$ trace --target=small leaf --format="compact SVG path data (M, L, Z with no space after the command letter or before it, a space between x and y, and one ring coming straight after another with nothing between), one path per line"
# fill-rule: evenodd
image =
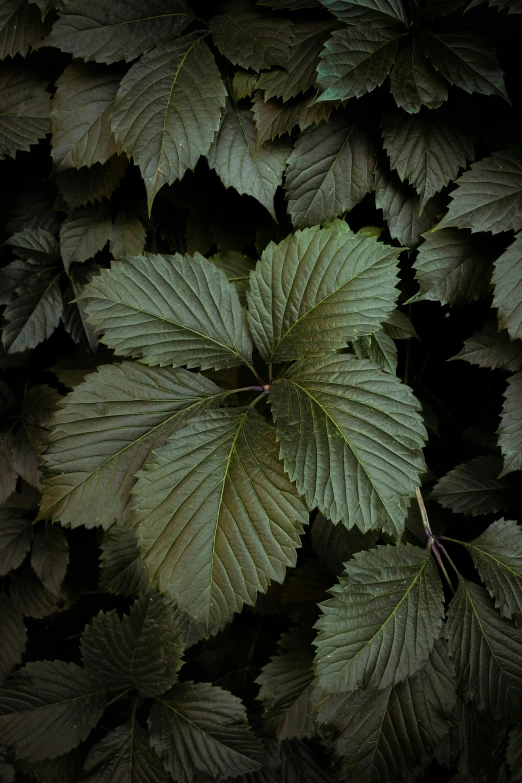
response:
M79 170L71 169L62 172L57 175L57 181L60 193L69 211L73 211L81 207L108 199L119 186L127 168L127 161L125 156L114 156L104 164L95 163L90 169L84 168Z
M310 126L319 124L328 120L332 107L327 104L318 104L308 105L309 101L305 99L297 102L293 101L286 103L275 99L265 100L261 92L257 91L253 99L252 111L256 129L258 147L275 138L291 132L296 124L302 132Z
M512 339L522 338L522 311L519 291L522 285L522 236L519 235L500 257L495 261L492 280L495 287L493 303L493 307L498 308L498 318L501 327L507 329Z
M522 468L522 409L521 405L522 395L522 373L517 373L508 380L508 386L504 395L505 399L502 410L500 426L498 431L499 437L498 442L504 461L502 476Z
M91 324L86 320L85 305L81 298L87 283L91 281L94 273L99 271L99 265L92 265L80 267L76 266L69 272L69 284L63 295L64 310L62 320L66 330L75 343L79 344L87 351L93 354L97 352L98 342Z
M149 586L147 574L143 563L141 559L137 541L132 530L128 524L123 526L113 526L104 535L101 545L99 590L125 596L134 596L145 592Z
M314 520L311 533L311 541L313 549L319 558L335 576L339 576L344 570L344 564L357 552L376 547L376 534L372 532L363 534L355 527L348 531L342 523L335 525L323 515L319 513Z
M0 688L0 741L14 748L18 756L34 761L56 757L69 751L85 739L101 717L106 701L105 694L80 667L73 663L44 661L27 664Z
M17 151L29 151L31 146L37 144L40 139L44 138L49 129L50 94L46 90L46 82L38 78L30 71L0 66L0 159L6 155L14 157Z
M112 226L110 238L110 247L111 255L117 260L124 257L140 255L144 249L146 241L146 230L139 218L135 215L122 211L118 215Z
M150 747L150 739L147 732L143 730L134 718L130 721L112 730L91 748L84 764L84 771L91 774L81 779L86 783L110 783L117 781L128 783L169 783L169 777L157 755Z
M486 324L484 328L465 341L462 350L450 359L450 361L459 359L484 368L494 369L500 368L515 372L522 369L522 343L518 340L511 340L505 330L499 331L496 322L491 322Z
M460 513L473 516L498 512L512 505L512 492L506 481L497 478L502 469L502 461L493 455L488 457L478 457L453 469L436 484L431 494L443 507L451 509L455 513Z
M344 574L330 591L333 597L321 605L323 615L316 624L320 632L317 639L316 671L319 683L327 693L355 690L359 688L385 688L413 675L425 665L442 628L444 612L444 597L440 580L430 552L408 544L380 546L373 550L359 553L347 563Z
M414 40L411 45L404 48L397 56L391 72L390 89L398 107L411 114L419 112L423 106L433 109L438 108L448 97L448 91L445 84L425 57L421 49Z
M60 592L69 561L69 546L64 531L52 525L46 524L35 534L31 556L31 563L32 567L43 584L50 592L56 595Z
M9 354L25 351L35 347L44 340L50 337L59 323L62 311L62 303L59 285L60 269L51 269L47 271L37 272L26 282L16 289L4 311L4 317L5 321L2 334L3 344Z
M322 0L323 5L340 19L350 25L358 24L363 25L380 25L401 22L407 24L407 16L401 0Z
M366 358L378 365L391 374L395 376L397 368L397 350L393 340L384 330L380 330L369 335L361 337L353 342L354 351L357 356L362 359Z
M102 204L79 209L64 221L60 230L60 246L65 269L68 273L71 263L81 263L94 257L96 253L102 250L109 240L111 232L112 222L109 204Z
M22 615L13 605L9 598L4 594L0 594L0 682L3 682L15 666L21 663L22 657L25 651L27 640L27 632Z
M251 96L255 89L259 77L258 74L253 74L247 71L239 70L235 72L232 83L232 91L234 103Z
M254 262L246 256L240 253L232 251L227 251L213 256L209 259L226 273L228 281L234 285L238 293L242 306L246 301L246 293L249 289L250 273L254 270L255 266Z
M53 264L59 256L59 247L56 238L48 231L41 228L28 228L16 233L6 240L5 244L12 248L13 252L22 259L26 259L33 262L39 262L42 266Z
M0 60L20 54L25 57L31 49L35 47L47 33L49 28L43 22L39 10L27 0L9 0L3 2L0 14Z
M28 567L24 567L11 576L10 583L10 595L15 606L21 613L22 615L38 619L42 619L54 613L61 607L62 602L62 596L53 595L39 580L32 569Z
M10 508L8 506L0 508L0 576L3 577L20 566L31 545L33 530L32 523L26 519L26 512L21 509Z
M412 337L418 338L416 331L408 316L398 309L395 309L388 319L384 322L383 327L384 331L394 340L401 339L408 339Z

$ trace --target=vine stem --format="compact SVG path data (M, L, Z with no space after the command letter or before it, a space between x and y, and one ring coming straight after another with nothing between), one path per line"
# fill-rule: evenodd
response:
M133 690L134 690L134 687L131 687L118 694L111 700L106 704L106 708L112 704L129 693Z
M264 387L266 385L265 382L250 363L247 363L246 365L256 377L261 385Z
M421 492L420 487L416 486L416 496L425 532L429 543L430 539L434 539L434 537L430 525L428 516Z
M416 487L416 495L427 540L427 548L434 556L452 592L455 593L455 589L446 569L439 550L439 546L443 549L442 545L438 545L438 539L434 536L430 525L428 516L421 492L420 487Z
M455 589L452 582L450 577L445 567L438 548L436 539L434 540L430 549L433 553L442 572L453 594L455 593Z
M460 573L456 567L448 553L443 544L437 542L437 545L445 556L448 561L454 570L458 578L460 579L461 577Z

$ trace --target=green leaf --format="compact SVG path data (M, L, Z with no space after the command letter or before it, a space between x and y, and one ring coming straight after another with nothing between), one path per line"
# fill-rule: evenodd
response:
M258 592L266 592L271 580L282 583L287 566L295 566L299 537L308 521L307 511L279 461L274 429L256 412L247 407L207 412L173 435L161 449L156 449L154 461L141 472L136 488L133 523L138 526L140 548L151 579L158 580L160 589L168 593L189 616L202 623L208 633L240 611L244 603L254 605Z
M288 144L282 140L266 144L258 148L256 128L250 109L237 107L227 98L227 108L221 127L211 148L208 157L209 166L214 169L226 188L233 187L238 193L251 196L261 203L275 219L274 197L278 186L282 184L283 172L289 152Z
M438 108L448 97L448 91L445 84L425 57L421 49L414 40L411 45L404 48L397 56L391 72L390 83L390 89L398 107L411 114L419 112L423 106L433 109Z
M320 359L294 364L282 379L273 384L270 396L285 468L310 508L317 506L334 524L342 521L349 529L355 525L365 532L372 529L382 529L398 538L402 532L409 499L414 493L424 466L421 450L426 436L419 411L420 406L409 389L397 379L366 360L361 360L349 355L331 355Z
M101 545L99 591L113 593L117 595L134 596L144 592L148 589L149 585L147 574L143 563L141 559L137 541L132 530L129 525L111 527L104 535Z
M511 340L505 330L499 331L496 321L486 323L484 328L465 341L462 350L450 359L450 361L459 359L484 368L494 369L500 368L515 372L522 369L522 343L518 340Z
M269 7L278 10L287 9L293 11L310 8L320 7L321 3L320 0L257 0L258 5Z
M24 567L11 576L10 583L10 595L16 608L20 611L22 615L38 619L42 619L54 613L59 609L62 602L62 595L58 596L54 595L43 586L31 568Z
M246 718L246 711L237 697L219 687L204 683L185 682L174 688L162 697L157 697L148 720L152 744L171 775L180 783L186 783L203 778L215 779L219 776L233 777L259 769L263 766L264 752L261 744L250 732Z
M511 774L510 780L514 783L520 783L522 780L522 725L519 725L512 728L509 735L509 740L507 749L506 758Z
M80 667L73 663L44 661L27 664L0 688L0 742L13 747L18 756L34 761L56 757L69 751L85 739L101 717L106 701L105 694Z
M293 101L286 103L275 99L265 100L261 92L257 91L253 99L252 111L256 129L258 147L268 141L272 140L277 137L291 132L295 125L302 131L312 125L317 125L328 120L332 107L328 104L314 104L309 106L309 100Z
M136 600L130 611L130 615L120 619L115 611L107 613L100 612L83 632L80 647L85 670L101 685L107 688L127 688L134 687L142 697L164 694L177 681L177 673L182 665L183 646L180 631L174 619L172 608L167 600L151 590Z
M144 249L146 241L146 230L139 218L136 215L123 211L119 213L112 226L110 238L110 247L111 255L117 260L124 257L140 255Z
M407 179L421 197L421 212L429 199L456 177L460 168L465 167L467 160L472 160L474 156L474 146L472 138L464 127L455 121L449 122L440 119L436 113L426 111L421 114L413 116L400 112L384 115L382 121L383 143L390 160L391 168L396 170L402 181Z
M130 491L135 481L134 474L140 469L152 450L162 444L169 435L199 409L215 404L224 393L208 379L181 369L151 369L136 363L127 362L120 365L101 365L97 372L91 374L66 397L57 413L44 456L44 484L40 517L60 521L64 526L109 527L116 518L120 524L126 519Z
M514 471L522 469L522 409L521 405L522 395L522 373L518 373L508 379L508 386L504 395L505 399L502 410L500 426L498 431L499 437L498 442L504 461L503 476Z
M495 51L481 34L465 28L461 31L451 32L439 32L433 31L422 33L420 39L422 48L427 57L438 71L452 84L470 93L480 93L486 95L496 95L504 98L509 102L502 73Z
M221 53L233 64L257 71L268 68L273 65L284 65L287 59L292 41L292 22L256 7L243 0L233 0L224 7L225 13L211 18L209 27L214 43Z
M459 513L475 516L497 512L511 506L512 502L511 490L506 481L497 478L502 469L502 461L495 456L475 458L454 468L436 484L431 494L443 507L451 509L455 513Z
M383 329L393 340L402 339L408 339L412 337L419 338L409 318L401 310L395 309L383 325Z
M225 273L197 253L195 257L148 255L128 259L123 263L114 263L111 270L105 270L87 286L84 298L89 319L96 329L104 332L103 342L118 353L141 358L148 365L167 365L220 369L250 363L252 347L245 316L234 286L227 281Z
M338 101L361 96L381 85L392 68L401 40L406 33L392 28L353 26L334 32L323 48L320 62L317 68L317 80L322 91L316 98L317 101L333 100Z
M431 760L437 747L448 733L452 709L456 699L454 676L450 660L442 643L437 641L425 665L418 673L398 684L381 690L360 690L347 694L332 694L322 703L318 721L333 724L335 739L332 744L335 753L341 760L341 773L346 779L375 783L386 783L403 780L419 766Z
M92 747L84 764L84 771L89 775L81 779L87 783L114 783L118 781L129 783L169 783L170 779L156 753L151 749L148 733L141 728L137 721L133 719L111 731Z
M17 151L29 151L31 146L38 143L40 139L44 138L49 129L50 94L46 90L47 83L38 78L30 71L2 66L0 70L0 159L7 155L14 157Z
M20 566L31 545L33 530L32 523L26 519L26 512L21 509L10 508L7 506L0 508L0 577L3 577Z
M380 546L373 550L359 553L347 563L344 574L330 591L333 597L321 605L323 613L316 625L320 632L317 637L316 672L319 683L327 693L370 688L383 689L415 674L424 666L441 631L444 613L444 596L437 570L429 551L407 544Z
M91 281L94 273L99 271L99 265L93 265L80 267L76 266L69 273L69 284L63 295L64 310L62 320L66 330L73 340L92 354L96 353L98 346L98 342L92 327L87 321L85 311L85 305L81 298L87 283Z
M522 147L514 147L495 153L472 165L470 170L461 175L456 182L457 188L451 195L452 201L446 215L436 229L449 227L470 228L472 232L489 231L495 234L512 229L518 232L522 227Z
M286 739L311 737L316 733L314 709L319 699L320 689L313 685L314 675L312 667L314 655L312 644L313 632L301 627L291 628L290 633L284 633L278 643L280 650L263 669L255 681L260 687L258 698L264 703L266 724L274 730L279 741Z
M415 275L421 290L408 302L416 302L424 300L437 301L443 304L458 305L474 301L488 294L489 290L494 249L483 237L472 237L468 231L455 229L446 229L442 231L426 233L414 263Z
M3 682L15 666L21 663L22 657L25 651L27 640L27 632L22 615L13 605L10 599L4 594L0 594L0 682Z
M89 167L97 163L102 164L118 152L115 140L111 130L109 118L121 77L98 65L75 62L66 67L56 83L56 91L52 101L50 118L52 135L51 142L51 152L56 170L61 171L71 168Z
M8 0L3 2L0 14L0 60L20 54L24 57L28 54L29 50L37 45L47 33L49 28L43 23L39 10L27 0Z
M185 36L176 40L160 44L134 64L123 78L115 101L111 123L119 147L135 160L142 174L147 193L149 213L155 197L161 187L182 178L187 169L194 169L201 155L207 155L219 126L226 95L226 90L210 50L203 39L192 36Z
M95 202L100 202L111 197L113 193L119 186L127 168L127 159L123 156L114 156L104 164L94 163L90 169L85 167L79 170L71 169L63 171L57 175L57 181L60 193L70 212Z
M270 243L264 251L250 282L248 320L257 347L266 362L277 362L307 357L345 347L348 340L373 332L393 311L396 299L397 263L398 250L369 237L317 227L298 231L278 244Z
M407 24L407 16L401 0L321 0L324 6L341 20L351 25L378 25L401 22Z
M61 589L69 561L69 546L64 531L52 525L46 524L35 534L31 556L31 566L45 587L52 593L57 595Z
M493 306L498 308L498 318L501 327L507 329L512 339L522 337L522 312L520 300L520 289L522 285L522 236L518 235L515 240L495 262L492 279L495 288ZM506 369L521 369L510 367Z
M195 17L184 0L143 0L137 5L131 0L99 0L94 4L88 0L72 0L66 3L63 11L45 42L46 46L53 46L70 53L75 57L105 63L112 63L122 59L128 62L157 45L180 34Z
M242 305L246 304L246 293L249 289L250 274L255 267L254 262L246 256L240 253L229 250L225 252L219 253L211 257L210 261L224 271L227 277L228 281L234 285L238 293Z
M384 330L379 330L369 335L365 336L359 338L353 342L353 347L356 355L362 359L366 358L378 365L391 374L395 376L397 368L397 349L393 340Z
M232 92L234 103L237 103L238 101L251 96L255 89L259 78L258 74L252 73L243 70L239 70L235 72L232 82Z
M372 532L362 534L356 527L349 530L342 524L335 525L323 515L319 513L314 520L311 533L311 541L313 549L319 558L335 576L339 576L345 568L343 564L351 558L357 552L375 547L376 541L376 534Z
M288 209L295 227L312 226L326 221L352 209L373 188L376 150L374 142L369 135L363 123L344 113L338 113L329 121L300 135L288 160L285 188L289 205Z
M503 720L522 714L522 634L509 622L503 619L496 610L484 587L476 585L461 578L457 592L450 605L446 629L451 655L456 670L458 687L465 699L472 700L477 709L496 719Z
M64 267L67 273L72 263L81 263L94 257L97 252L101 251L110 239L112 224L110 205L106 203L82 208L77 210L69 217L65 219L60 230L60 245Z
M27 228L17 232L8 239L5 244L12 248L13 252L22 259L26 259L33 262L38 262L42 265L51 265L59 256L59 247L56 238L48 231L41 228Z
M9 354L25 351L35 347L44 340L50 337L59 323L62 311L62 303L59 284L60 269L50 269L37 273L15 290L4 311L4 317L5 321L2 333L2 341Z

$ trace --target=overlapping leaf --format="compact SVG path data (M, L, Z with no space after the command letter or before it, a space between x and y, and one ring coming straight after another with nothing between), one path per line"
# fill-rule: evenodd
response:
M502 476L522 468L522 373L517 373L508 380L508 386L504 395L505 399L502 410L500 425L498 432L499 436L498 444L501 450L504 461L504 468Z
M372 532L363 534L356 527L349 530L342 524L335 525L323 515L319 513L314 520L311 533L311 540L312 546L319 559L325 563L330 571L338 577L344 569L344 564L357 552L375 547L377 535Z
M478 457L453 469L436 484L432 494L445 508L449 508L455 513L467 514L473 516L497 512L511 506L513 498L511 489L506 480L497 478L502 470L502 461L493 455L488 457Z
M483 329L466 340L460 352L450 359L453 360L460 359L481 367L493 369L500 368L515 372L522 368L522 342L516 339L511 340L505 330L499 331L496 321L484 325Z
M25 57L31 48L36 46L48 32L48 26L43 23L39 9L28 0L8 0L2 4L0 12L0 60L20 54Z
M9 598L4 594L0 594L0 682L3 682L11 672L13 668L21 662L22 656L25 651L27 640L27 631L24 623L22 614L15 608Z
M114 526L105 533L101 546L100 567L100 578L99 587L100 591L133 596L145 592L149 585L147 575L139 551L136 539L132 530L128 524L121 526Z
M369 335L365 336L359 338L353 342L353 347L356 355L360 358L365 358L382 367L385 371L395 375L397 368L397 350L393 339L383 330L379 330Z
M127 159L123 156L113 156L105 164L95 163L90 169L84 167L79 170L71 169L63 171L57 175L57 181L60 193L69 211L75 210L95 202L101 202L105 199L109 199L120 184L127 167Z
M38 143L45 135L49 129L50 94L46 90L46 82L37 77L34 73L26 69L17 69L0 66L0 159L7 155L14 157L17 151L29 151L31 146Z
M12 508L8 505L0 510L0 576L4 576L21 565L31 545L33 531L31 521L27 519L24 510Z
M261 92L257 91L253 99L252 111L257 133L257 145L259 146L278 137L291 132L297 124L302 131L311 126L319 124L328 120L331 110L331 105L318 103L309 106L309 101L305 99L298 101L291 101L287 103L274 99L265 100Z
M55 526L46 524L35 534L31 555L31 566L43 584L51 593L56 594L60 592L69 561L69 546L64 531Z
M518 235L513 242L499 258L495 261L492 281L495 287L493 306L498 308L498 316L501 327L506 328L513 339L522 337L522 311L521 302L522 276L522 236Z
M112 783L112 781L126 781L126 783L169 783L169 777L157 755L151 747L148 733L142 729L134 716L130 721L114 729L92 747L84 764L84 770L89 776L81 778L87 783Z
M396 23L401 22L406 23L406 13L403 4L401 0L322 0L323 5L340 19L349 24L372 25L381 25L384 23Z
M445 84L425 57L422 50L414 39L411 45L404 48L397 56L391 72L390 89L398 107L412 114L419 112L423 106L433 109L438 108L448 97L448 91Z
M141 254L144 250L146 239L146 230L139 218L122 210L114 221L111 229L110 242L110 247L111 255L116 259L128 256L135 256Z
M67 272L72 263L81 263L94 257L96 253L102 250L109 240L111 232L112 222L110 212L110 207L107 203L79 209L64 221L60 230L60 245L64 266Z
M39 271L15 289L14 293L4 311L5 322L2 332L3 343L9 354L21 352L34 347L51 336L59 323L62 311L62 301L60 292L59 281L61 271L60 267L44 267L43 271Z

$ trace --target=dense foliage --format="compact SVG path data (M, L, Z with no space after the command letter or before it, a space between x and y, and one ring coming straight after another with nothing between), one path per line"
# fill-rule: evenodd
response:
M522 3L518 0L238 0L222 4L193 0L0 0L0 154L2 219L0 409L0 781L180 783L234 779L243 783L358 781L522 781L522 546L520 486L522 463L522 236L522 150L517 112L522 106L519 67Z

